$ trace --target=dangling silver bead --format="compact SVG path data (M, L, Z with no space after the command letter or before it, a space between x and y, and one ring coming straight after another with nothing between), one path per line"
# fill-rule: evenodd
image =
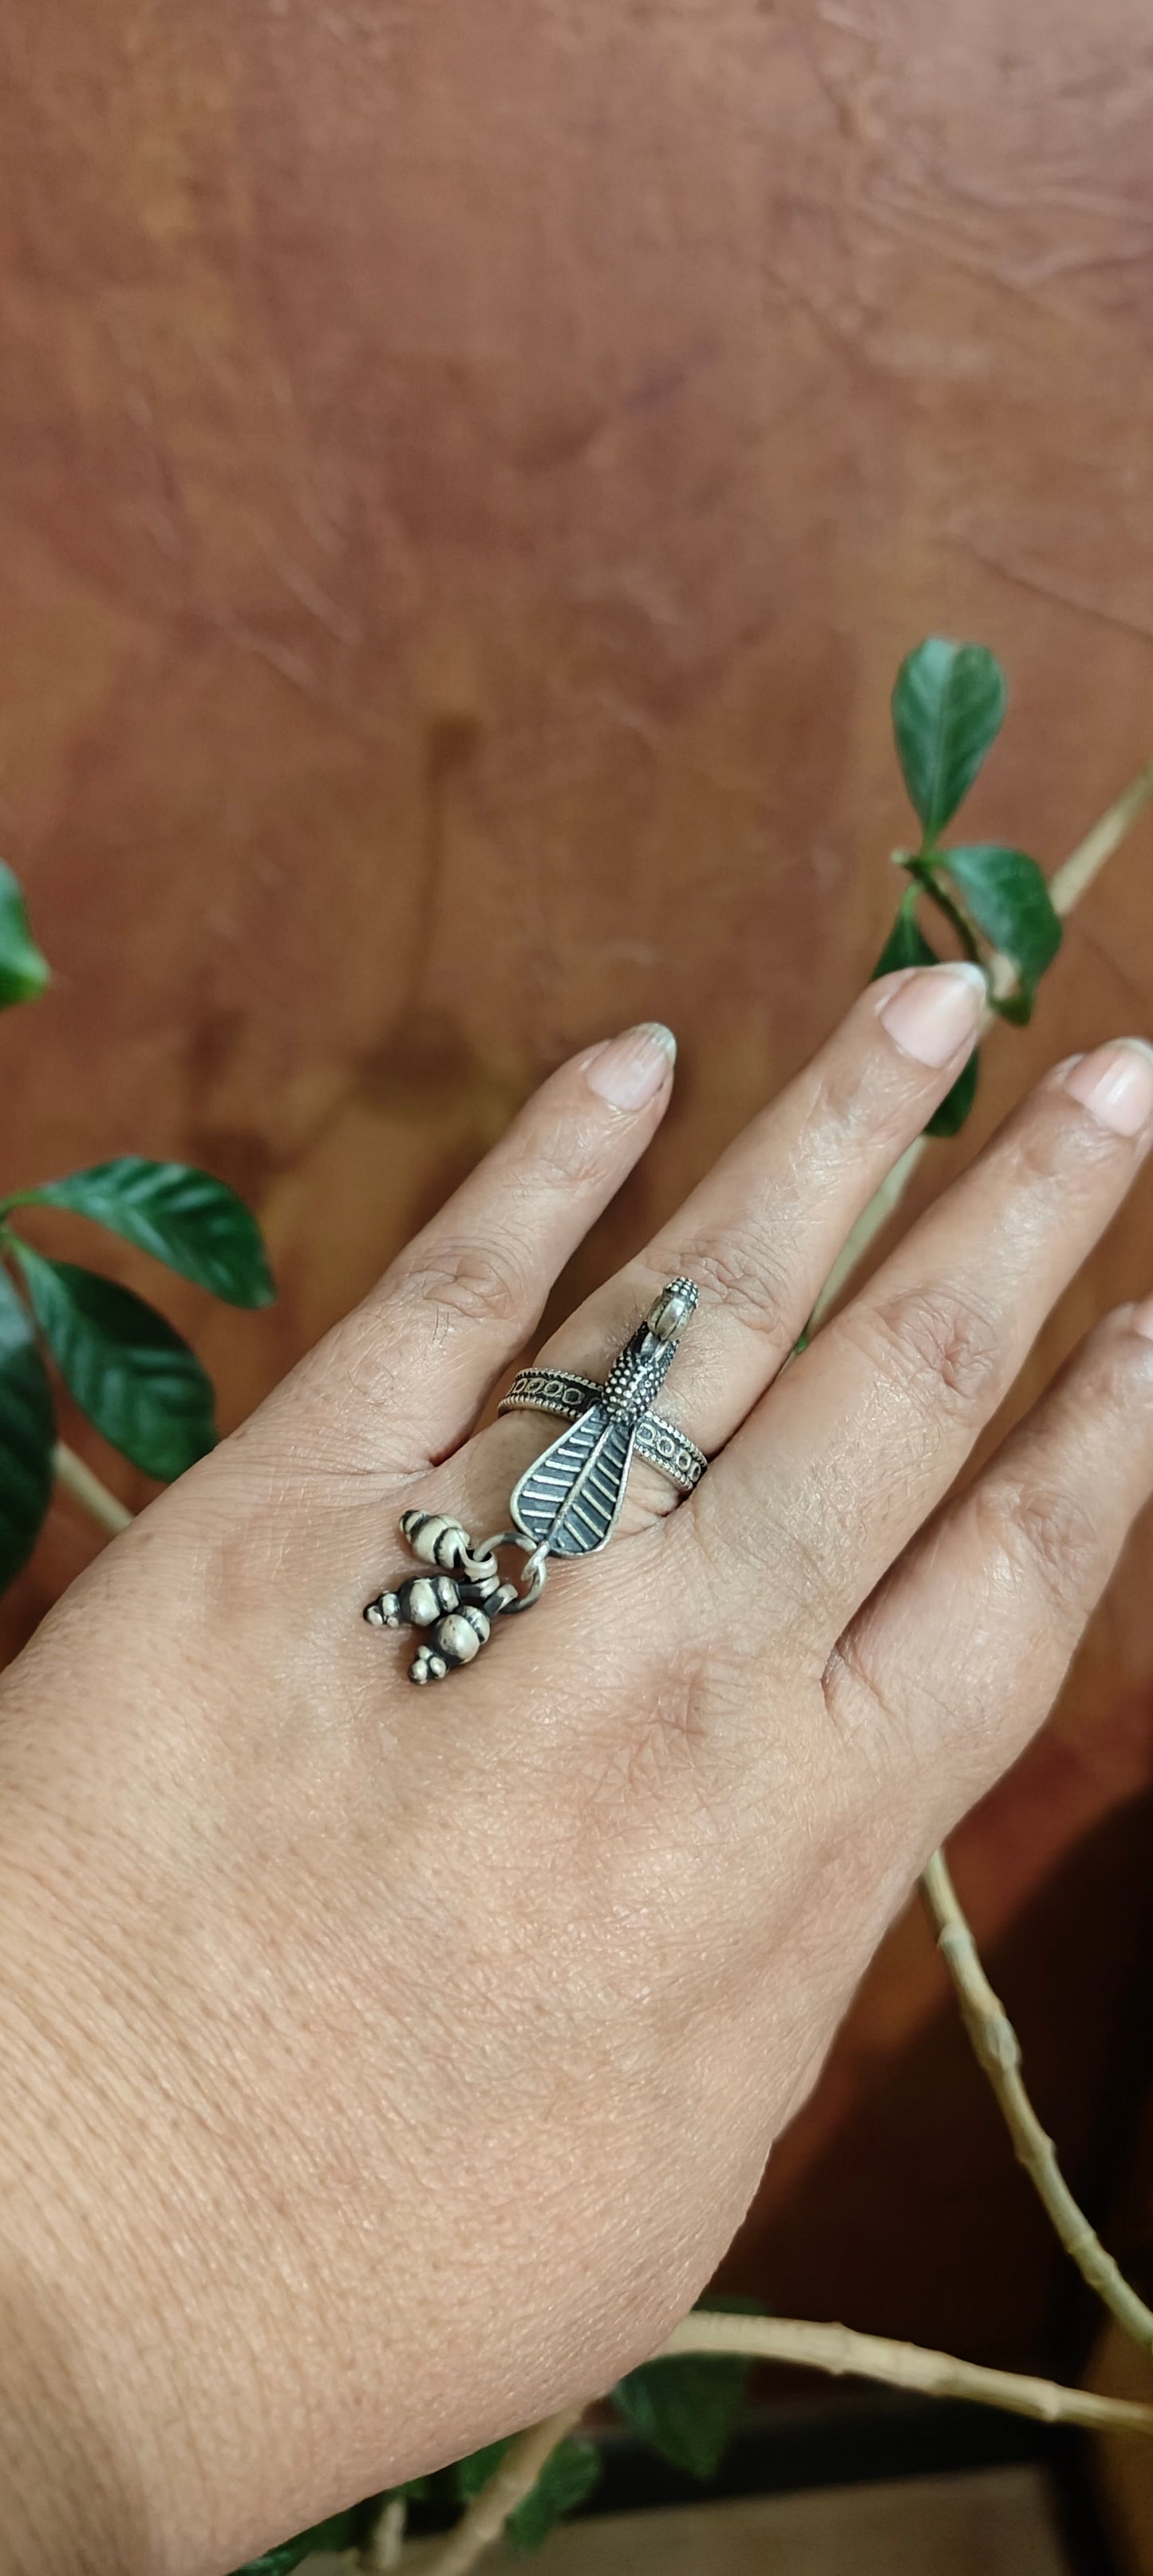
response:
M412 1509L401 1515L400 1529L420 1562L456 1571L469 1567L473 1564L470 1536L459 1522L447 1516Z
M417 1682L443 1677L447 1672L473 1660L490 1636L491 1622L479 1604L467 1603L438 1619L432 1628L426 1645L422 1646L410 1667L410 1678Z

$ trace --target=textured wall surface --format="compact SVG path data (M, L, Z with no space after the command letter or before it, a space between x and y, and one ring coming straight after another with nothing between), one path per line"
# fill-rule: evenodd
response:
M541 1072L573 1045L642 1015L669 1018L683 1044L678 1101L663 1138L578 1265L582 1285L622 1253L815 1042L864 977L893 905L886 852L908 827L887 738L887 692L899 653L929 629L985 639L1015 683L1010 730L974 800L973 822L1057 860L1153 745L1152 28L1140 0L708 0L440 0L8 0L0 27L0 844L25 878L58 981L45 1002L0 1023L4 1180L13 1185L124 1148L205 1160L254 1197L285 1289L270 1316L224 1315L176 1284L161 1293L213 1364L231 1423L370 1279ZM1069 2311L1063 2279L952 2030L924 1933L910 1920L878 1963L822 2090L776 2158L739 2260L775 2300L1000 2356L1053 2354ZM1103 2189L1147 2048L1138 1979L1147 1926L1140 1795L1153 1775L1153 1562L1148 1531L1134 1550L1047 1740L965 1834L957 1872L1002 1960L1049 2113L1077 2174ZM1121 853L1049 980L1037 1026L991 1050L973 1141L1054 1054L1153 1021L1153 823ZM1105 1304L1153 1285L1153 1195L1145 1189L1053 1320L1032 1384ZM93 1544L64 1503L8 1616L24 1629Z

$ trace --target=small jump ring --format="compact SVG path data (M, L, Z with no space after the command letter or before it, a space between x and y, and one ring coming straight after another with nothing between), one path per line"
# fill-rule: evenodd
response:
M545 1545L538 1545L526 1553L521 1572L522 1581L526 1578L525 1588L516 1600L506 1604L505 1616L532 1606L540 1597L547 1576L549 1551ZM510 1545L525 1549L522 1533L506 1530L487 1538L476 1552L480 1556L494 1556L499 1549Z

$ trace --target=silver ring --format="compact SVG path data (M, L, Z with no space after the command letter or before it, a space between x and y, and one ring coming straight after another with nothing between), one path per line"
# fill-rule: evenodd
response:
M698 1445L650 1409L699 1300L693 1280L681 1275L668 1283L618 1353L603 1383L564 1371L522 1370L500 1406L501 1411L524 1407L561 1416L568 1425L523 1472L509 1500L510 1527L475 1544L463 1524L446 1514L413 1506L402 1513L399 1527L419 1565L431 1570L407 1576L366 1603L362 1616L374 1628L414 1627L422 1637L408 1669L413 1682L423 1685L471 1662L489 1641L495 1621L533 1606L542 1593L551 1560L596 1554L610 1541L619 1519L634 1453L647 1459L686 1494L697 1484L708 1463ZM513 1544L523 1549L522 1587L500 1576L496 1551Z
M499 1414L520 1409L535 1410L568 1420L576 1420L602 1393L600 1382L573 1372L533 1367L520 1370L497 1408ZM649 1411L637 1426L634 1453L665 1475L684 1494L694 1491L709 1463L705 1453L689 1436L656 1411Z

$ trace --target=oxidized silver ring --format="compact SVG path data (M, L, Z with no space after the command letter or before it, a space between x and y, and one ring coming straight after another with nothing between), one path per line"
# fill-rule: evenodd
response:
M600 1382L579 1374L560 1370L532 1367L520 1370L497 1408L500 1414L520 1409L536 1410L575 1421L601 1394ZM666 1475L683 1494L694 1491L709 1463L705 1453L689 1436L652 1409L644 1414L636 1427L635 1454Z
M533 1369L520 1372L499 1410L528 1407L564 1416L567 1427L528 1468L515 1487L508 1510L513 1527L475 1544L461 1524L443 1514L411 1510L401 1516L400 1529L421 1565L437 1570L415 1575L370 1600L362 1615L377 1628L408 1625L427 1632L409 1667L410 1679L422 1685L473 1659L490 1637L496 1617L529 1608L541 1597L551 1557L593 1554L608 1544L619 1518L633 1457L644 1456L685 1493L694 1489L708 1462L699 1447L650 1408L672 1362L680 1334L695 1310L699 1292L688 1277L670 1281L618 1355L603 1383L571 1373ZM497 1553L515 1544L525 1552L519 1582L501 1577Z

